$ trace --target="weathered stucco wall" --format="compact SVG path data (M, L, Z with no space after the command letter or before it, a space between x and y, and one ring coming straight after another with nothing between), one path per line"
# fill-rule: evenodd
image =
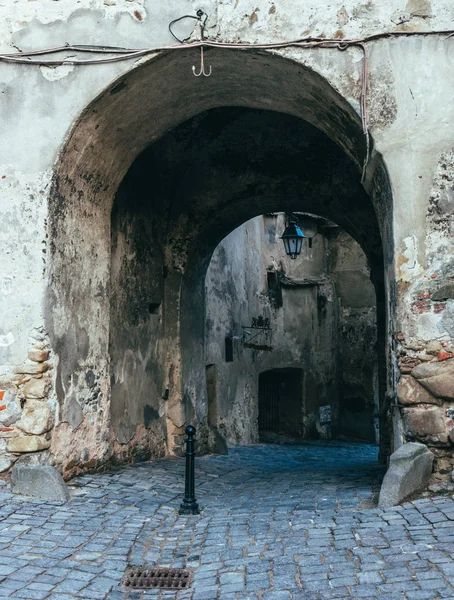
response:
M344 232L334 230L329 234L328 255L329 273L334 282L339 304L339 324L341 332L340 353L342 379L341 392L342 398L340 404L341 412L339 429L342 435L374 441L378 439L379 413L379 395L377 354L379 350L377 343L377 316L375 290L370 278L370 269L365 256L358 244Z
M324 131L351 159L358 186L365 149L359 118L362 54L360 49L292 49L272 54L215 49L206 52L207 63L212 65L212 77L193 78L191 67L199 62L199 50L180 50L164 55L105 65L46 67L0 62L0 102L2 106L0 183L3 242L0 248L0 384L6 403L2 416L3 438L27 438L20 452L3 451L2 465L9 466L26 448L46 451L49 444L60 468L72 469L103 464L112 456L110 344L111 266L111 211L118 186L136 157L168 130L199 113L220 106L242 106L294 115ZM419 382L418 364L445 365L441 377L446 381L452 347L452 180L452 125L454 118L452 67L453 38L420 34L452 28L454 6L449 0L373 2L349 1L328 6L319 0L295 8L295 3L242 0L230 3L206 2L207 35L223 41L270 42L313 35L339 39L388 32L419 34L368 42L368 113L374 148L363 185L374 206L383 245L384 272L371 263L373 281L387 286L376 307L382 316L387 311L387 328L379 333L379 360L387 362L386 377L379 375L382 401L386 387L390 403L401 373ZM5 53L70 43L145 47L173 43L166 25L173 19L194 10L192 2L167 3L142 0L92 1L0 1L0 46ZM293 206L278 208L276 200L258 201L270 187L270 179L247 194L239 188L219 203L195 210L175 209L176 229L199 215L193 236L176 236L162 249L169 279L163 291L173 309L161 318L165 349L160 356L164 391L170 389L165 411L174 435L194 413L195 397L200 396L200 420L207 410L200 388L201 344L194 342L194 360L180 364L181 341L189 338L179 326L180 290L188 290L195 301L204 300L200 274L184 284L185 261L204 221L209 222L221 239L244 220L269 210L297 209ZM451 394L444 394L427 414L437 414L430 433L403 418L407 437L435 440L444 470L451 464ZM320 163L320 171L326 170L325 185L299 191L307 196L304 209L333 218L331 194L345 187L339 174L333 175L328 164ZM366 248L370 236L362 227L364 206L356 192L344 204L338 222ZM29 376L43 385L37 399L26 385ZM397 426L399 409L394 409L394 446L404 439ZM191 173L201 173L200 164L186 177L180 196L191 190ZM35 362L27 353L50 350L47 360ZM239 215L236 223L225 207L233 199ZM32 404L36 404L36 422L29 423ZM178 33L190 34L192 21ZM162 412L160 400L154 399L154 409ZM176 261L175 247L185 250ZM245 197L243 208L237 199L235 193ZM203 326L198 326L197 341L203 336ZM80 55L71 49L61 56ZM418 402L420 412L428 403Z
M209 425L217 428L229 443L250 443L258 441L257 423L257 408L258 382L256 366L257 351L243 349L243 326L251 325L251 317L262 315L266 304L262 295L264 288L264 272L262 268L261 244L263 224L258 217L231 233L215 251L206 275L206 364L215 366L216 401L216 420ZM226 356L226 338L231 338L233 347L233 357Z
M378 419L378 398L375 293L364 253L352 238L324 220L300 216L299 223L308 239L304 240L301 254L295 261L286 256L280 239L285 227L285 215L276 213L253 219L230 234L215 250L206 277L207 326L206 331L206 364L216 372L216 423L212 423L230 443L247 443L258 440L259 374L276 369L300 369L302 374L302 390L296 413L291 406L281 408L279 432L306 438L326 438L342 436L375 442L374 416ZM269 339L261 337L255 340L256 345L270 343L272 351L251 348L244 345L255 332L246 328L247 337L243 338L243 326L248 327L259 314L269 318L272 331ZM233 360L227 363L224 345L225 337L232 337L234 346ZM330 406L331 417L328 424L320 420L320 409ZM291 397L293 389L282 395L280 403Z
M151 206L159 202L159 189L154 198L141 193L139 185L133 190L126 190L128 179L117 195L112 214L112 243L110 297L110 340L109 345L111 384L111 413L113 438L121 448L114 451L123 461L131 452L145 458L166 452L166 430L162 365L163 341L163 322L162 317L164 288L162 276L163 258L160 251L163 235L163 222L151 211ZM140 172L140 164L136 167Z

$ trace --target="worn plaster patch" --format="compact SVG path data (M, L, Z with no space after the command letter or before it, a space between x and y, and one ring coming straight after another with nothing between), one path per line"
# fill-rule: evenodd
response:
M428 18L432 16L432 11L431 2L428 0L408 0L405 11L413 17Z
M447 333L441 322L440 315L430 312L429 312L418 315L415 319L412 328L413 328L418 339L428 341L438 339L447 339Z
M392 23L396 24L397 25L401 25L405 23L408 23L411 19L411 14L407 11L398 10L393 13L393 14L391 18Z
M338 11L337 16L337 24L341 27L345 26L345 25L349 20L349 16L345 6L342 6L340 10Z
M429 221L434 228L449 235L451 234L451 228L454 216L454 147L441 154L434 177L429 203L428 213L427 214Z
M422 268L418 261L418 241L416 236L412 235L403 240L404 249L401 253L402 258L399 265L400 279L404 281L409 281L422 272Z
M0 17L4 18L9 24L12 32L18 31L29 25L33 20L45 25L53 23L57 21L67 21L75 12L86 9L97 10L102 10L105 18L109 18L113 19L118 15L122 13L128 13L136 19L135 13L140 13L142 21L146 16L145 4L146 0L116 0L109 2L105 2L105 0L78 0L78 3L73 0L63 0L48 2L43 7L43 2L35 2L27 0L16 0L16 9L12 15L11 8L11 0L7 0L0 3Z
M0 346L5 347L7 347L13 344L15 340L14 335L11 333L13 332L9 332L5 335L0 335Z
M82 408L77 400L76 396L73 392L67 399L63 411L63 421L68 422L73 430L77 428L83 422L84 416Z
M12 277L7 276L3 277L3 278L0 283L0 294L4 295L8 295L12 293L13 289L13 281Z
M392 124L395 120L397 116L397 104L395 96L393 72L393 67L389 64L382 64L370 74L367 99L369 110L369 127L375 131L384 129Z
M441 332L447 331L454 340L454 300L449 300L446 304L446 308L443 315L439 328Z
M454 255L454 148L450 148L441 154L434 174L427 212L427 235L426 244L429 261L437 271L447 265L450 257Z
M75 69L74 65L60 65L62 66L52 67L40 66L39 68L44 78L49 81L57 81L65 77ZM70 57L66 57L69 59Z

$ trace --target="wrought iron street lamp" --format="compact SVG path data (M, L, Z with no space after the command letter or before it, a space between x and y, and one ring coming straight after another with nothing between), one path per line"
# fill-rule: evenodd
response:
M289 220L289 221L281 238L283 241L286 253L291 259L295 259L300 254L302 245L302 240L306 237L303 233L298 225L296 217L292 215Z

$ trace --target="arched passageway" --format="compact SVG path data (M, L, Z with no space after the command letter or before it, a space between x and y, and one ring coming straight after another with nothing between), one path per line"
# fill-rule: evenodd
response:
M76 125L60 157L55 174L50 210L51 259L47 313L48 328L59 361L56 383L62 418L53 437L53 450L63 467L89 461L94 465L112 459L126 460L132 453L146 456L178 451L185 422L200 423L202 448L210 446L205 378L204 341L204 278L213 250L221 240L237 226L256 215L277 211L307 211L335 221L359 242L367 256L377 294L381 397L391 381L388 365L385 276L391 265L392 200L386 170L378 154L371 158L364 186L360 181L366 143L355 111L317 73L297 63L267 54L217 50L209 55L217 76L202 82L189 75L192 56L163 54L129 74L90 105Z
M309 213L293 213L306 237L303 241L300 255L293 259L286 255L281 236L289 219L282 213L268 213L248 221L228 235L216 248L207 271L205 286L206 323L205 328L205 359L209 365L207 369L208 424L219 432L230 445L260 441L295 442L305 439L345 439L377 443L379 405L376 295L367 259L357 242L333 222Z

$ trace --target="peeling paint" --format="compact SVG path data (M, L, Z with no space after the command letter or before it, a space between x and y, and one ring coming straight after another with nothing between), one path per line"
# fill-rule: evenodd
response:
M403 241L402 261L399 266L400 274L400 278L404 281L410 281L421 273L422 269L418 261L418 239L413 235L406 237Z
M0 288L2 295L10 295L13 291L13 278L8 276L3 278L1 281Z
M65 21L69 19L71 15L78 11L85 9L96 10L102 10L106 18L115 18L118 14L125 13L134 14L134 11L140 11L146 15L145 5L147 0L116 0L113 2L107 2L104 0L79 0L75 3L74 0L60 0L56 3L55 0L34 1L26 0L12 0L14 5L14 11L11 11L11 0L2 0L0 3L0 16L5 11L5 16L9 22L12 31L16 31L30 24L35 20L40 23L48 25L58 21Z
M14 336L12 332L9 332L5 335L0 335L0 346L5 347L11 346L15 341L15 340Z
M69 75L69 73L73 72L75 67L72 65L62 65L55 67L47 67L43 66L39 67L40 70L44 78L49 81L57 81ZM67 59L72 57L66 57Z
M383 64L383 60L378 68L374 69L369 78L368 95L367 99L368 103L369 124L372 130L379 131L392 125L396 119L398 110L394 85L393 74L393 70L390 64Z
M15 341L0 346L0 381L6 390L17 384L13 370L27 360L31 334L48 321L55 361L52 365L50 394L59 399L52 449L58 464L70 473L85 468L101 468L114 458L132 460L135 444L142 450L153 443L157 452L166 451L165 431L176 438L187 420L204 417L203 379L196 368L188 379L181 347L179 315L184 294L194 294L194 308L201 304L200 285L184 291L184 276L191 263L192 243L205 224L222 228L237 200L248 198L257 215L264 197L277 191L270 178L260 184L247 164L260 152L241 158L242 173L233 181L223 174L224 187L231 195L217 206L214 193L202 211L203 186L217 169L207 141L192 166L180 161L188 174L178 190L185 202L168 204L162 189L169 190L177 177L168 177L161 190L147 188L143 197L166 210L157 219L164 229L150 227L149 240L167 236L151 279L160 286L144 286L133 302L127 295L125 269L134 270L136 286L145 258L126 246L141 229L138 218L118 247L119 261L111 264L110 211L117 188L138 154L174 126L219 105L243 106L290 115L310 123L347 153L342 171L361 169L365 148L358 116L363 53L358 48L307 50L293 48L273 54L210 50L213 76L202 83L192 77L191 68L199 53L141 58L134 62L79 69L68 65L42 69L0 63L0 97L3 119L0 179L2 217L0 338ZM366 186L380 223L380 235L373 239L364 230L364 188L350 192L340 171L330 180L330 166L326 164L313 208L319 211L334 203L330 189L341 190L349 207L345 210L362 245L372 250L384 242L387 285L394 290L393 233L397 243L397 296L389 299L388 320L424 346L401 357L402 369L428 356L429 343L452 344L452 298L434 299L431 295L450 281L454 231L452 185L453 160L450 39L418 36L373 42L370 46L368 106L372 136L372 153ZM203 7L208 15L206 34L214 39L268 42L312 36L356 38L379 32L444 30L452 27L452 0L392 0L386 3L352 0L331 4L319 0L298 7L288 0L277 3L231 2L209 2ZM172 4L147 0L40 0L0 0L0 37L3 51L71 43L144 47L174 43L166 25L183 10ZM134 376L139 373L149 382L151 400L139 389L140 407L125 427L124 444L115 438L110 403L111 385L116 386L118 406L122 408L124 386L135 392ZM250 402L257 384L249 380L235 398L243 418L251 423L255 416L240 404ZM310 199L315 188L304 184L279 197ZM301 169L311 161L311 154L300 147L294 159ZM109 352L109 334L122 342L112 363ZM55 169L55 187L48 198L53 166L66 141L70 140ZM319 307L329 310L334 296L326 289ZM196 345L188 351L200 367L204 359ZM280 151L268 163L268 174L279 168ZM394 208L385 184L387 168L394 194ZM239 425L231 440L246 439L246 430ZM110 320L111 300L115 294L118 305ZM172 161L172 152L163 156L163 165ZM247 127L236 139L247 139ZM289 161L279 170L291 172ZM27 373L17 389L25 389ZM158 312L149 311L151 305L160 305ZM231 139L225 148L238 148ZM159 299L151 295L161 286ZM317 173L317 162L307 174ZM228 159L218 160L226 170Z

